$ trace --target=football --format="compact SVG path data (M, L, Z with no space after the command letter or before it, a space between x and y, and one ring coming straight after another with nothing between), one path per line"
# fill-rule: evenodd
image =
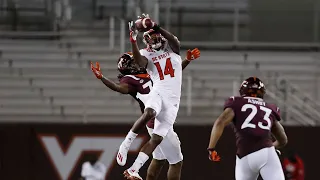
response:
M145 19L139 19L135 21L135 25L136 29L140 32L145 32L149 30L153 27L153 23L151 19L147 18L143 18Z

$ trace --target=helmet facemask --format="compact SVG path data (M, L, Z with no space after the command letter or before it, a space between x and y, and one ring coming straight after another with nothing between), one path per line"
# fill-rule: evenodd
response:
M143 36L143 42L152 49L159 50L162 46L163 48L163 46L165 39L161 34L154 31L155 30L150 30L146 32L145 32Z

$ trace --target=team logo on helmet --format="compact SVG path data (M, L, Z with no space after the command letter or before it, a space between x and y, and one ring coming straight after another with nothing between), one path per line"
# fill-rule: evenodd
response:
M132 75L137 74L144 73L146 72L144 68L140 68L137 64L135 64L132 53L130 52L126 52L128 53L125 53L119 58L117 66L120 73L124 75Z
M249 77L249 78L242 82L241 86L240 87L239 92L241 96L247 96L263 98L263 97L265 93L265 86L263 82L258 78L254 77Z

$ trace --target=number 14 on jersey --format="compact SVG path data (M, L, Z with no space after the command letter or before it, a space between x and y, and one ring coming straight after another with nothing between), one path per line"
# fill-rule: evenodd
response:
M170 77L174 77L174 71L175 71L172 66L171 59L172 58L167 58L166 61L165 67L163 71L162 69L159 62L154 63L156 67L159 74L160 80L163 80L165 75L170 75Z

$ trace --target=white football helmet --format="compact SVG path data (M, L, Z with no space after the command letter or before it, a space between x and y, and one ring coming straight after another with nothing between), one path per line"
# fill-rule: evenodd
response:
M144 31L143 37L143 41L148 47L152 49L156 49L156 50L161 48L164 44L166 41L166 40L161 34L157 32L152 29L149 30L145 32Z

